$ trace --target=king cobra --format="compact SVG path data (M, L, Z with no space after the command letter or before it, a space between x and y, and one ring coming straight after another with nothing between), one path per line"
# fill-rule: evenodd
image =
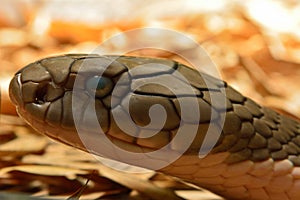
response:
M126 151L142 154L158 150L169 144L168 149L170 154L180 153L177 159L167 164L160 169L155 170L207 189L228 199L261 200L300 200L300 123L271 109L259 105L249 98L245 97L223 81L174 61L165 59L124 56L102 56L95 54L68 54L60 56L45 58L30 64L17 72L11 81L9 91L12 102L16 105L19 115L27 121L37 131L63 143L88 152L128 163L152 169L152 165L143 165L143 157L136 156L139 162L133 162L133 158L120 155L113 157L109 152L105 152L108 146L99 145L105 136L114 145ZM141 133L148 132L143 129L153 120L149 113L153 105L161 105L165 111L166 119L162 127L156 134L149 137L140 137ZM182 151L182 144L172 142L182 124L190 124L197 125L196 133L187 149ZM188 118L182 123L180 99L188 102L193 100L197 102L197 108L200 114L198 119L194 120ZM205 140L208 128L217 135L215 143L211 142L212 147L205 157L199 156L199 151ZM113 113L119 113L130 116L131 123L116 122ZM161 80L174 86L175 92L153 81L147 84L148 79ZM103 134L98 134L97 126L90 122L92 110ZM212 102L213 97L224 97L224 105ZM141 71L133 70L141 65L148 67ZM128 101L129 109L127 114L124 101ZM185 131L181 137L187 137L191 134ZM152 157L153 161L161 162L160 158ZM191 90L184 90L185 86L189 86ZM225 123L219 123L222 116ZM75 109L78 122L74 117ZM135 88L141 82L145 84ZM176 71L182 76L176 76ZM192 115L193 110L187 112ZM75 85L77 89L74 95Z

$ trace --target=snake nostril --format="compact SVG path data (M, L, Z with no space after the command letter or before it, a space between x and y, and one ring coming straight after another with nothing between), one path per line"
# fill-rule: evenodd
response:
M41 85L37 90L36 92L35 103L40 104L42 104L46 102L48 100L46 100L47 98L48 84L41 84Z

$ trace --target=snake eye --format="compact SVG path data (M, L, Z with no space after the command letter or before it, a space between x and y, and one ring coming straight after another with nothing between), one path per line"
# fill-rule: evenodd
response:
M86 87L91 93L93 95L95 94L96 97L101 98L107 96L111 91L113 87L113 83L112 80L106 77L100 76L94 76L87 80L86 85Z

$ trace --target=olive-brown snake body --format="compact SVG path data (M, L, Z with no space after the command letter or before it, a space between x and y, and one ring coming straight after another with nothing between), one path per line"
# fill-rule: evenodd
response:
M54 139L83 150L102 155L110 156L109 152L100 152L103 148L96 145L103 140L94 133L94 124L80 128L87 134L83 136L78 134L73 117L74 109L80 110L78 119L85 124L90 124L90 111L95 109L97 121L108 139L115 145L128 151L142 154L160 149L170 143L170 153L180 152L179 158L157 171L180 178L186 181L208 189L229 199L265 200L269 199L294 200L300 199L300 123L285 116L281 115L270 109L260 106L250 99L245 97L224 82L205 74L200 73L179 63L169 60L121 56L105 56L81 54L74 54L43 59L31 64L17 72L10 85L10 96L17 108L20 115L32 126L40 132L49 136ZM188 102L196 100L200 114L200 119L186 118L185 124L193 124L198 126L195 138L184 153L180 143L172 142L181 124L180 98ZM158 103L164 107L167 118L162 128L154 136L147 138L140 137L148 131L139 127L147 126L151 121L148 114L150 107ZM221 134L211 152L204 158L199 158L199 150L210 127ZM112 113L126 114L124 105L128 101L130 116L133 121L133 125L123 124L132 134L128 135L120 128ZM175 88L176 95L167 88L151 83L132 89L151 78L155 80L162 79L166 82L170 81L170 77L175 76L175 71L180 73L188 82L177 77L171 80ZM74 100L73 87L76 79L79 81L82 93L78 94L78 103L72 104ZM142 164L143 156L132 161L128 158L120 160L131 164L141 163L140 166L153 168ZM134 72L130 71L143 64L148 66L147 70ZM215 104L210 100L215 97L224 99L224 104ZM116 92L114 89L121 76L125 78ZM224 124L217 123L220 116L224 117ZM186 86L190 86L192 93L182 89ZM91 144L92 149L86 146L86 142ZM82 143L82 137L86 137L86 141ZM81 69L85 73L78 75ZM94 97L94 104L89 103ZM107 69L102 68L109 63ZM111 101L114 96L117 100ZM96 88L93 86L96 80ZM102 77L98 75L101 71Z

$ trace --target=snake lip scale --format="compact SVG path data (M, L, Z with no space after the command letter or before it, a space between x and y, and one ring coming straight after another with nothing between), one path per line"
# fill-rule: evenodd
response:
M271 199L296 200L300 199L300 123L290 118L258 104L238 92L223 81L192 69L180 63L170 60L153 58L122 56L102 56L95 54L68 54L59 56L42 59L28 65L16 73L11 81L9 91L12 102L16 105L19 115L39 132L66 144L85 151L104 156L124 162L149 168L154 168L150 165L143 164L144 156L128 157L120 155L112 156L111 152L98 145L103 139L98 132L90 113L94 111L96 120L101 127L102 132L116 147L141 155L159 150L166 146L168 153L178 155L177 159L171 162L155 157L149 157L154 161L168 163L163 167L156 170L210 190L228 199L261 200ZM196 133L187 149L183 149L182 143L174 141L182 124L181 119L185 119L183 124L197 126ZM199 154L200 146L204 143L208 130L220 135L206 157L200 159ZM151 107L156 104L163 106L166 120L160 128L148 114ZM201 114L199 118L193 118L193 110L188 111L187 117L183 118L181 100L188 102L197 102L197 108ZM124 105L128 105L131 122L118 124L114 117L115 113L125 116L127 111ZM174 85L173 91L154 82L163 80L167 84ZM77 120L85 126L76 127L76 120L73 114L75 109L78 113ZM224 99L224 104L213 103L213 98ZM156 130L157 134L146 137L142 137L150 131ZM142 71L136 69L141 65L148 66ZM184 137L189 137L190 132L185 132ZM120 125L128 129L123 131ZM78 130L82 131L83 135L78 134ZM224 122L219 122L223 116ZM143 84L150 80L150 84Z

